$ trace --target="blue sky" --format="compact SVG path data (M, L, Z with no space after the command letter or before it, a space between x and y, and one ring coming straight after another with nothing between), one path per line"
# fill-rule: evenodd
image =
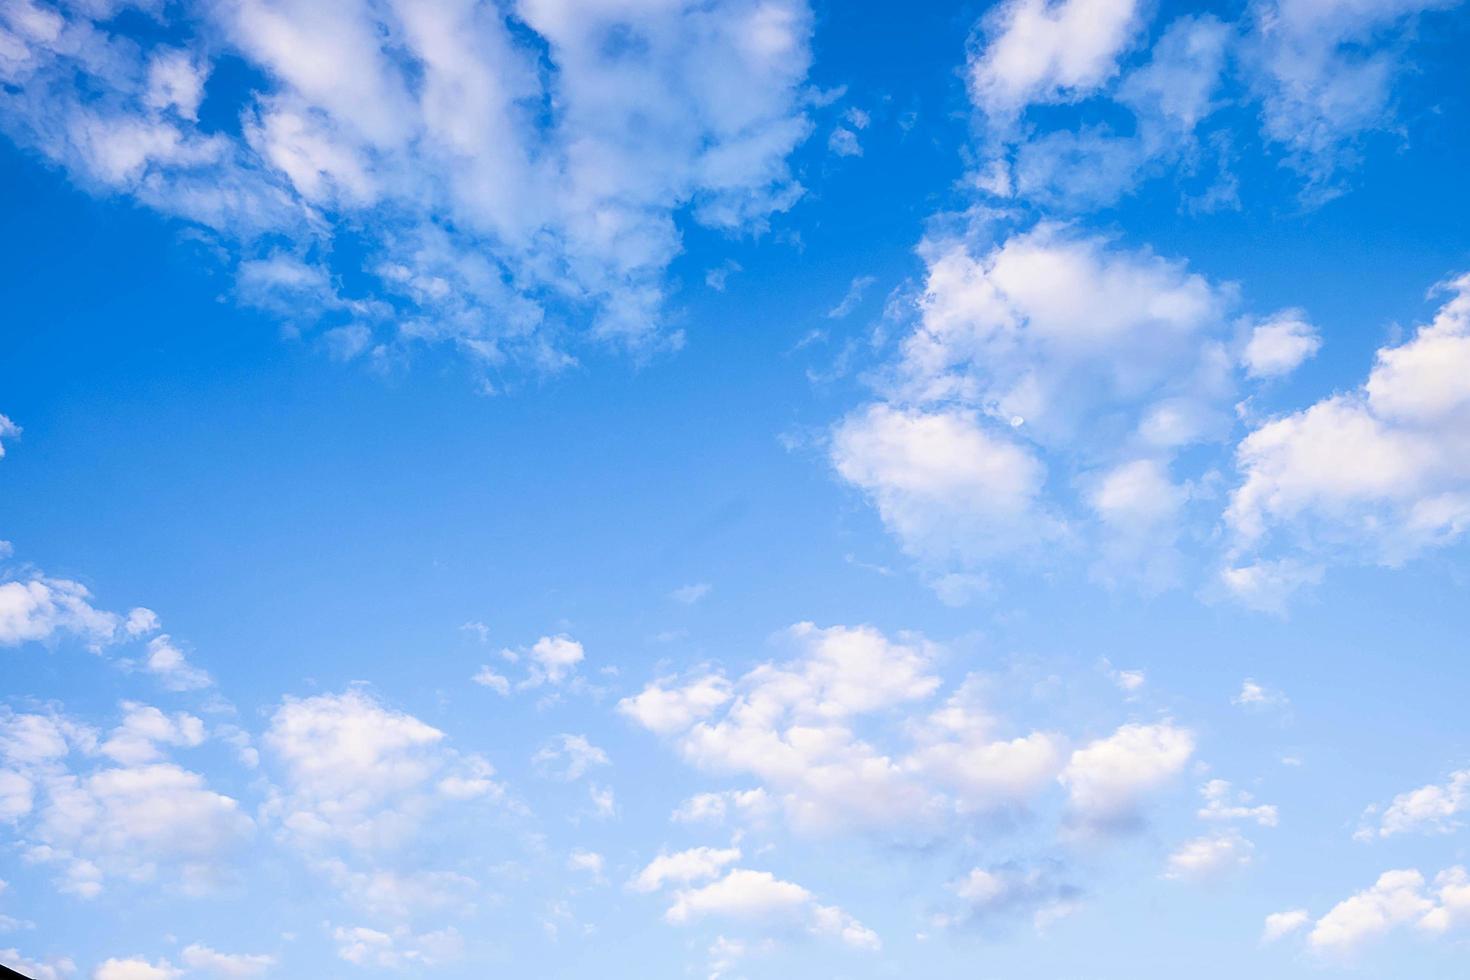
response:
M0 961L32 977L110 980L268 976L959 977L986 980L1458 976L1470 946L1470 726L1466 726L1470 500L1469 21L1460 5L1434 0L833 5L791 0L39 2L0 2L0 843Z

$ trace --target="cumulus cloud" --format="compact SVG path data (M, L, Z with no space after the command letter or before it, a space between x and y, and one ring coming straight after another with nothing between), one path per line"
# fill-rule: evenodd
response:
M365 851L394 846L414 833L441 796L462 800L494 792L489 763L478 757L461 755L443 746L444 733L406 713L392 710L364 691L353 689L343 693L285 699L275 712L262 741L280 765L285 781L284 791L274 793L267 809L287 837L310 849L341 843Z
M1311 921L1310 913L1303 909L1294 909L1270 914L1265 919L1261 940L1264 943L1274 942L1303 928Z
M576 333L635 348L674 341L660 327L665 268L680 248L679 219L722 230L757 229L801 195L786 158L809 132L802 87L810 60L811 12L801 0L725 0L707 5L608 3L574 9L546 0L506 7L434 2L320 4L250 1L207 7L197 18L154 10L167 29L129 36L114 30L107 7L13 8L2 17L7 45L0 66L0 130L56 163L88 190L129 196L147 206L209 227L231 245L245 272L283 235L299 242L298 269L346 234L364 242L362 267L342 270L360 283L361 296L341 298L331 280L285 284L296 311L363 334L353 348L433 342L452 343L476 363L554 370L572 362L563 342ZM198 110L206 95L226 99L243 122L237 134L202 126ZM214 68L223 59L241 59L251 72L249 84L216 82Z
M754 778L755 787L700 793L683 802L672 815L680 823L760 822L778 813L802 834L864 829L926 839L956 821L983 815L1024 816L1028 806L1065 786L1075 819L1092 827L1137 820L1146 799L1180 772L1193 751L1193 734L1172 724L1124 725L1110 737L1073 751L1065 734L1043 730L1024 731L987 708L980 678L969 677L936 705L932 700L942 684L934 668L940 649L914 635L891 639L870 627L820 627L799 623L782 638L796 649L787 660L760 664L733 681L721 681L721 698L698 717L682 713L672 725L669 713L648 706L679 702L681 690L664 679L622 702L622 710L671 741L685 761L707 773ZM687 680L687 688L704 684L705 676Z
M1470 524L1470 366L1470 277L1462 277L1445 286L1451 296L1432 320L1401 345L1380 348L1367 380L1356 390L1331 396L1305 409L1265 422L1243 439L1235 452L1240 481L1231 494L1225 520L1236 538L1236 554L1251 559L1275 541L1288 554L1279 561L1299 560L1297 555L1397 565L1425 551L1458 540ZM1248 597L1258 586L1249 579L1238 581L1227 575L1225 583Z
M1306 320L1301 311L1284 311L1253 326L1242 356L1248 375L1254 378L1280 377L1290 373L1320 350L1321 340L1315 327Z
M812 934L833 937L854 948L873 950L882 947L877 935L837 907L820 905L805 887L778 878L769 872L735 868L709 884L677 891L664 919L672 924L681 925L700 919L723 919L764 926L804 923L804 928Z
M1046 537L1050 522L1037 501L1046 475L1043 465L1028 449L983 423L975 412L950 410L923 411L876 404L846 418L832 434L832 460L838 474L870 496L886 524L912 554L941 561L952 557L967 560L1033 545L1039 536Z
M1119 60L1143 24L1137 0L1009 0L989 12L980 26L980 35L969 62L969 87L974 103L999 124L1007 124L1029 104L1076 100L1098 88L1116 73Z
M5 764L0 781L0 814L13 822L26 861L58 868L57 889L89 899L99 894L109 878L118 877L137 882L164 882L190 892L206 890L228 875L229 857L252 837L255 825L234 799L210 789L204 776L183 768L166 757L166 747L194 747L205 739L201 721L183 712L170 717L149 706L124 703L125 717L105 741L94 730L58 715L8 714L0 717L0 754ZM99 755L121 764L113 766L94 764Z
M176 968L168 961L163 959L152 962L140 957L132 958L110 958L99 965L92 975L92 980L173 980L184 975L183 971Z
M1365 823L1356 836L1362 839L1374 837L1384 838L1406 833L1449 833L1462 827L1460 815L1470 811L1470 770L1460 770L1450 774L1444 784L1431 784L1397 795L1379 815L1376 808L1369 809Z
M1058 778L1066 789L1072 814L1084 827L1094 830L1128 828L1139 821L1139 807L1148 794L1171 781L1181 773L1194 752L1194 733L1168 722L1154 724L1127 724L1105 738L1097 739L1074 751Z
M1254 845L1234 830L1219 833L1202 836L1185 842L1168 857L1164 876L1171 879L1201 879L1215 876L1228 870L1250 864Z
M1441 935L1470 923L1470 876L1463 867L1455 866L1439 873L1431 883L1416 869L1385 871L1373 885L1340 902L1315 922L1307 936L1307 944L1316 952L1335 957L1348 956L1365 944L1402 927L1410 927L1426 935Z
M741 853L738 848L721 849L706 847L699 847L678 852L661 854L655 858L636 875L628 884L629 889L636 892L649 893L656 891L671 883L681 885L717 877L727 865L739 860Z

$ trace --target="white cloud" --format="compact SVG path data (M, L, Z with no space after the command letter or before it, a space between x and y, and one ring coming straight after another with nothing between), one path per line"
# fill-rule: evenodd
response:
M799 885L779 879L769 872L736 868L717 880L698 888L679 890L665 915L667 922L682 925L699 919L714 918L767 925L805 921L807 930L816 935L831 936L854 948L874 950L882 945L876 934L836 907L819 905L810 891Z
M1242 480L1232 493L1226 515L1240 554L1256 553L1275 538L1282 548L1396 565L1426 550L1458 539L1470 524L1470 276L1448 284L1451 296L1432 320L1401 345L1381 348L1366 382L1357 390L1328 397L1304 410L1269 421L1251 432L1240 444L1235 457Z
M741 853L738 848L721 849L706 847L699 847L670 854L661 854L644 867L627 885L632 891L650 893L661 889L667 884L685 885L719 876L727 865L739 860Z
M1279 377L1290 373L1320 349L1321 340L1316 328L1307 321L1301 311L1291 310L1282 312L1254 326L1241 356L1248 375L1254 378Z
M1074 100L1098 88L1116 74L1119 57L1127 50L1143 23L1137 0L1009 0L993 9L982 22L981 40L969 62L969 85L972 99L997 125L1005 125L1029 104Z
M310 314L347 319L369 310L364 327L387 341L453 343L475 363L556 370L570 363L567 323L604 342L640 347L678 341L660 329L667 265L681 247L679 220L731 231L757 229L801 195L786 158L809 132L802 87L810 61L811 12L801 0L724 0L706 5L609 3L575 9L551 0L522 3L513 10L436 0L379 4L244 0L187 19L159 9L167 42L113 32L106 7L72 7L47 17L5 16L7 52L0 64L0 130L61 166L86 189L130 195L144 205L212 227L248 263L279 235L329 254L338 234L362 236L363 267L343 270L365 293L344 306L304 304ZM239 137L202 127L197 117L206 77L219 58L242 58L254 80L233 109L243 121Z
M15 646L28 642L48 641L58 634L71 634L96 650L113 641L123 620L113 613L98 609L92 605L90 591L75 581L36 576L25 580L0 583L0 645Z
M0 414L0 458L4 458L5 452L4 440L8 439L16 439L22 432L21 428L5 415Z
M911 554L939 561L954 558L970 560L1030 546L1050 535L1050 522L1037 503L1045 476L1044 466L1027 448L980 421L977 413L957 410L921 411L876 404L847 417L832 434L832 462L841 476L871 497L884 522Z
M1376 830L1365 826L1359 835L1366 837L1375 835L1384 838L1404 833L1423 832L1446 833L1459 829L1462 825L1458 815L1470 812L1470 770L1460 770L1450 774L1445 784L1431 784L1397 795L1383 811Z
M181 711L170 717L155 707L125 701L122 706L126 714L121 724L115 728L100 748L101 753L123 765L133 765L156 761L164 755L162 746L195 747L204 742L205 734L203 722L198 718Z
M730 685L724 679L715 675L707 675L678 688L668 688L663 681L652 683L637 695L621 699L617 709L646 728L659 734L670 734L687 728L695 722L708 716L731 699Z
M1168 857L1165 877L1172 879L1205 879L1250 863L1254 846L1234 830L1195 838L1185 842Z
M1401 39L1415 14L1451 5L1447 0L1389 0L1377 3L1320 3L1313 0L1258 0L1250 5L1244 51L1249 82L1262 103L1263 135L1287 149L1287 161L1308 179L1308 198L1325 198L1335 193L1336 170L1355 159L1359 138L1364 132L1391 126L1393 83L1404 68Z
M460 800L495 793L483 784L491 770L482 758L458 755L442 745L444 733L408 714L391 710L367 693L353 689L343 693L285 699L273 715L263 742L283 767L286 791L274 793L267 809L288 837L307 848L343 843L361 851L392 847L414 833L439 796Z
M611 763L604 750L594 745L584 736L563 733L546 742L533 756L533 761L539 770L545 774L561 780L572 781L579 779L596 766L605 766Z
M1200 819L1208 821L1252 821L1264 827L1275 827L1279 818L1277 806L1268 804L1255 804L1252 795L1244 791L1232 791L1231 783L1222 779L1213 779L1202 785L1200 792L1205 804L1197 813Z
M1403 926L1412 926L1426 934L1437 935L1470 924L1470 876L1459 866L1442 871L1430 885L1419 871L1410 869L1386 871L1372 886L1345 899L1316 921L1307 937L1308 945L1318 952L1333 956L1347 956L1366 943Z
M250 977L264 975L276 965L276 957L264 954L225 954L198 943L185 947L180 954L183 963L191 969L204 971L220 977Z
M570 677L584 659L584 650L580 643L564 635L540 637L525 656L530 662L530 674L521 686L526 687L538 687L544 684L560 685Z
M1209 15L1179 17L1168 26L1154 45L1148 62L1133 69L1108 88L1115 114L1132 114L1131 132L1120 132L1105 122L1089 122L1028 135L1015 146L1011 165L1000 155L988 160L989 174L982 170L974 179L991 192L1037 202L1054 208L1078 210L1107 206L1131 190L1141 180L1172 167L1188 171L1198 167L1200 154L1195 130L1218 106L1215 96L1223 82L1233 37L1232 27ZM1233 196L1226 183L1218 183L1218 190L1207 191L1203 203L1212 207L1227 204Z
M1174 779L1184 768L1194 751L1193 733L1168 722L1149 725L1129 724L1122 726L1111 735L1094 741L1074 751L1058 778L1067 790L1069 805L1074 815L1087 827L1101 829L1130 825L1138 819L1138 809L1147 794Z
M183 971L176 968L166 960L161 959L152 963L140 957L123 959L110 958L103 962L92 974L93 980L172 980L183 975Z
M1310 913L1303 909L1294 909L1267 915L1265 920L1261 940L1264 943L1274 942L1301 929L1311 921Z
M57 889L85 898L97 896L111 877L180 887L190 893L207 890L228 876L229 860L253 835L254 825L235 800L210 789L204 777L166 759L164 747L193 747L205 740L201 721L183 712L170 717L150 707L124 702L125 719L100 744L96 731L59 715L0 713L0 753L8 769L0 769L0 816L13 823L16 841L26 862L57 867ZM92 764L99 755L123 763L117 766Z
M483 665L472 678L473 682L491 689L504 696L510 694L510 682L506 677L498 673L488 665Z

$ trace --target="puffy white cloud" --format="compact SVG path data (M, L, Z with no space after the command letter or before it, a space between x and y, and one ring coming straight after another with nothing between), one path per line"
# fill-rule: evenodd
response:
M1261 940L1264 943L1274 942L1303 928L1311 921L1310 913L1304 909L1293 909L1267 915L1264 924Z
M88 589L74 581L36 576L25 580L0 583L0 645L15 646L28 642L47 641L59 634L72 634L95 650L113 641L123 621L116 614L98 609L91 602L92 596Z
M1470 525L1470 277L1462 277L1446 287L1452 294L1433 319L1404 344L1381 348L1366 382L1357 390L1331 396L1303 410L1264 423L1242 440L1235 455L1242 480L1232 493L1226 517L1242 555L1257 552L1274 536L1292 548L1395 565L1429 548L1457 540Z
M148 670L159 677L164 687L173 691L186 691L202 689L212 685L213 681L208 673L188 663L186 655L168 635L153 637L148 644L148 653L145 663Z
M152 963L140 957L123 959L119 958L110 958L103 962L92 974L93 980L173 980L184 975L182 971L176 968L166 960L161 959Z
M635 892L652 893L671 883L683 885L717 877L727 865L739 860L741 853L738 848L721 849L706 847L699 847L669 854L659 854L628 883L628 887Z
M603 3L575 8L552 0L528 0L511 8L439 0L323 6L303 0L244 0L210 7L195 19L154 11L167 25L168 42L113 31L107 12L84 5L27 17L28 4L0 15L8 43L1 64L0 130L59 164L87 188L129 194L143 204L215 228L249 262L277 232L326 253L339 233L363 239L362 299L301 307L359 332L358 350L377 346L370 340L452 342L477 363L554 370L572 362L563 346L568 322L614 344L659 344L665 268L681 246L677 217L725 230L757 228L800 196L786 158L809 132L802 87L810 60L811 13L801 0L720 0L714 4ZM215 58L243 58L256 80L239 98L240 134L204 129L196 118Z
M1282 312L1254 326L1241 356L1248 375L1255 378L1278 377L1288 374L1320 350L1321 340L1316 328L1309 323L1300 311L1292 310Z
M576 670L585 657L582 644L564 635L541 637L525 656L530 662L530 672L522 687L537 687L544 684L559 685L568 679Z
M988 13L981 26L981 39L969 63L969 85L973 101L999 124L1004 124L1030 104L1071 100L1086 95L1108 81L1117 71L1119 58L1133 41L1143 21L1137 0L1009 0Z
M578 780L594 767L609 765L610 761L605 751L594 745L584 736L563 733L548 741L533 755L533 762L544 774L567 781Z
M657 734L670 734L687 728L695 722L708 716L731 699L730 686L725 679L716 675L706 675L678 688L668 688L663 681L650 684L639 694L620 700L618 710Z
M203 743L205 736L204 724L200 719L185 712L179 712L170 717L155 707L125 701L122 706L126 713L123 720L99 747L101 753L126 766L156 761L164 755L162 746L194 747Z
M927 704L941 684L932 667L940 651L914 635L892 640L870 627L820 628L802 623L786 633L797 653L786 661L761 664L725 686L721 706L700 720L685 716L679 726L664 725L668 715L653 711L645 727L670 737L684 759L702 771L755 777L757 787L700 793L683 802L672 815L677 823L762 822L775 811L803 834L862 828L922 838L976 814L1024 813L1030 805L1063 784L1069 790L1074 818L1099 826L1136 819L1144 798L1179 772L1193 751L1193 735L1171 724L1124 726L1109 738L1072 752L1064 734L1044 730L1022 731L983 707L980 678L968 678L942 704ZM667 695L660 681L648 689Z
M1470 924L1470 876L1459 866L1442 871L1430 885L1419 871L1411 869L1386 871L1372 886L1345 899L1316 921L1307 937L1308 946L1321 953L1336 956L1346 956L1368 941L1380 938L1396 928L1410 925L1431 936Z
M796 823L810 829L838 823L889 824L900 815L921 812L930 804L929 795L893 760L853 734L852 726L858 717L928 697L940 683L928 670L934 650L924 641L892 642L871 627L820 629L806 622L791 628L785 636L800 652L788 663L759 665L740 679L722 716L686 722L676 741L686 760L711 771L749 773L761 779ZM650 715L656 724L670 720L668 713L659 709ZM638 718L637 699L626 699L624 708ZM662 694L643 704L661 704Z
M1250 863L1254 845L1234 830L1203 836L1186 841L1168 857L1164 876L1171 879L1199 879L1211 877Z
M252 977L267 974L276 964L276 957L265 954L228 954L219 952L207 946L195 943L185 947L179 955L187 967L222 977Z
M876 950L881 945L876 934L836 907L819 905L810 891L797 884L777 878L768 872L736 868L717 880L698 888L679 890L664 917L668 922L682 925L698 919L717 918L760 924L789 923L805 920L809 931L815 934L832 936L853 947Z
M1147 794L1174 779L1183 769L1193 754L1195 741L1192 733L1169 722L1147 725L1134 723L1122 726L1109 736L1098 739L1074 751L1058 778L1067 789L1069 804L1074 815L1087 827L1097 829L1128 826L1138 819L1138 809Z
M207 889L226 874L228 858L252 836L255 826L234 799L211 790L202 776L165 759L164 747L193 747L204 741L203 722L183 712L170 717L148 706L124 702L125 718L100 745L95 731L59 715L0 714L0 753L9 769L0 769L0 813L15 824L18 841L28 862L59 866L58 888L85 898L99 894L110 875L135 880L177 882L186 892ZM87 761L101 755L123 764L115 767L93 766Z
M286 699L273 715L263 741L283 767L286 792L275 794L267 809L288 836L309 847L342 843L364 850L393 846L415 831L438 795L461 799L494 792L478 783L489 778L489 765L476 757L462 757L442 746L444 733L407 714L387 708L366 692L354 689L340 694Z
M1397 795L1383 811L1376 827L1366 826L1359 831L1359 837L1387 837L1410 832L1426 832L1447 833L1462 827L1459 816L1470 811L1470 770L1460 770L1450 774L1444 784L1431 784ZM1374 811L1370 810L1368 816L1372 817Z
M839 474L871 497L885 524L912 554L942 561L952 557L971 559L1034 544L1048 533L1049 519L1040 510L1037 500L1046 474L1043 466L1029 449L983 424L975 412L952 410L923 411L876 404L847 417L832 434L832 461Z

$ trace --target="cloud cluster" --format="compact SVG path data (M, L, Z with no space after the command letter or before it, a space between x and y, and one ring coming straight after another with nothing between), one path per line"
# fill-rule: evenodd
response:
M858 949L878 950L882 945L877 935L837 907L821 905L808 889L764 871L726 867L740 858L740 850L703 847L658 856L628 883L635 892L652 893L671 887L675 889L664 919L674 925L684 925L698 920L711 919L768 928L798 928L813 935L832 937Z
M1420 327L1407 342L1378 349L1373 368L1362 386L1261 424L1240 442L1235 457L1242 478L1231 494L1225 518L1234 536L1239 568L1272 559L1261 554L1276 540L1293 554L1396 565L1424 551L1457 541L1470 526L1470 277L1461 277L1443 287L1450 295L1429 324Z
M676 217L721 230L759 229L768 216L789 207L801 193L785 161L809 131L802 87L810 60L811 13L801 0L722 0L706 4L613 0L588 5L546 0L480 6L447 0L322 5L307 0L239 0L184 12L138 3L168 27L139 36L116 33L112 14L133 4L11 4L0 15L0 131L65 168L76 182L99 193L123 195L211 230L238 258L239 298L305 327L326 324L330 348L341 355L387 357L412 342L450 342L487 371L509 364L552 371L572 362L567 335L584 334L637 349L678 340L660 331L666 268L681 246ZM214 70L231 58L248 65L248 85ZM361 252L361 264L339 255Z
M776 807L796 830L808 833L858 829L923 836L937 832L957 817L1020 809L1061 787L1068 824L1079 834L1105 834L1137 826L1149 797L1179 775L1195 750L1193 733L1169 722L1127 724L1073 748L1061 733L1038 731L1007 737L1004 722L986 710L973 683L963 684L939 705L928 704L942 685L934 666L940 649L917 636L890 639L871 627L818 627L805 622L789 629L783 638L796 649L787 661L760 664L732 683L716 674L656 682L618 704L621 711L648 729L672 739L685 760L705 772L754 778L760 785L753 789L701 794L684 803L675 815L680 821L721 820L733 814L756 821Z
M1373 885L1341 901L1314 922L1305 910L1293 910L1268 916L1264 936L1267 941L1279 939L1311 924L1306 940L1308 947L1318 954L1334 958L1347 956L1365 944L1402 928L1411 928L1426 936L1440 936L1470 925L1470 876L1463 867L1455 866L1442 871L1429 883L1417 869L1385 871Z
M109 877L168 884L190 892L207 890L227 876L228 857L252 838L256 827L235 799L210 789L205 777L168 759L167 749L196 747L206 738L201 721L183 712L170 716L149 705L123 704L123 721L103 740L95 730L59 715L5 712L0 718L0 818L14 824L25 860L58 868L58 889L87 899L99 895Z

